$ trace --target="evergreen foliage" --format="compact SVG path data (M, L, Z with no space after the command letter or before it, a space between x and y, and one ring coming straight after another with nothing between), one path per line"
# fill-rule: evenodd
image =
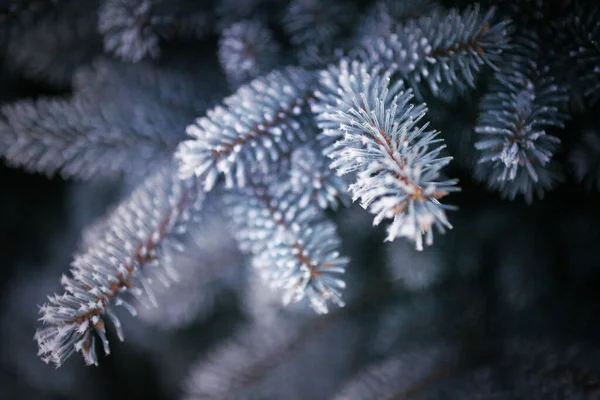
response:
M545 168L550 162L554 152L560 144L560 139L546 133L547 129L554 126L563 128L566 117L560 110L568 100L565 88L558 85L546 65L540 65L539 56L538 36L531 34L523 34L506 57L503 64L490 85L488 94L483 97L480 104L480 117L475 130L478 134L487 136L474 145L482 154L478 162L492 164L483 166L481 174L486 175L491 188L499 189L506 196L513 198L518 194L524 195L530 203L535 192L540 196L554 183L550 170Z
M414 106L410 103L412 92L403 92L402 80L389 88L389 75L381 72L377 67L368 72L365 65L355 62L350 65L343 59L339 68L332 68L320 77L325 91L316 95L324 104L313 107L325 135L339 137L338 141L323 151L335 161L330 165L342 175L357 171L356 182L349 187L354 200L360 199L361 205L376 215L374 224L378 224L385 218L394 220L388 230L388 242L401 235L415 241L417 249L423 249L423 235L427 244L433 244L432 227L440 228L451 227L445 215L446 206L440 204L439 199L456 190L456 180L438 181L439 172L450 161L450 157L438 157L443 146L428 149L439 142L437 131L426 131L427 125L417 126L427 111L424 105Z
M235 87L250 80L271 69L278 64L279 46L273 39L272 34L264 24L258 20L247 20L233 24L224 30L219 43L219 58L221 65L232 85Z
M95 347L96 333L100 339L106 354L110 353L104 317L108 316L114 324L120 339L124 340L121 324L112 306L123 306L134 315L137 311L122 297L124 292L130 292L135 296L140 296L145 290L151 305L158 306L142 267L149 266L162 269L158 275L164 282L171 278L170 251L183 251L181 243L176 237L187 232L187 224L193 213L202 207L203 194L194 180L180 181L172 165L149 177L142 186L132 194L129 201L123 203L113 211L105 233L96 243L74 259L70 276L63 276L61 283L65 289L65 293L48 298L50 302L40 308L45 327L38 330L35 337L43 360L59 366L75 351L82 353L87 364L98 364ZM139 281L138 285L133 286L133 281Z
M227 201L234 226L235 234L242 249L249 252L255 258L254 265L271 285L284 289L284 304L307 297L316 312L327 313L326 301L330 300L340 306L344 305L340 291L345 285L340 276L349 260L339 254L340 241L335 231L335 225L326 219L322 211L316 204L310 203L301 208L299 197L304 194L294 190L287 184L270 179L265 182L249 182L248 187L236 193L232 193Z
M117 337L123 342L126 327L116 305L161 331L194 329L194 322L218 319L232 307L243 316L214 334L218 338L202 349L183 384L184 398L325 398L344 399L419 398L594 398L599 395L597 366L581 357L590 347L584 340L572 349L553 350L542 337L522 337L512 325L491 319L488 308L519 319L515 325L536 332L551 325L551 318L536 309L552 297L551 273L538 265L524 271L521 264L551 262L554 252L533 257L538 245L531 223L546 211L542 197L567 182L569 192L584 184L590 193L600 188L598 126L570 124L573 114L595 113L600 89L600 8L580 1L554 2L530 1L502 2L399 1L232 0L10 0L0 3L0 85L0 158L9 166L66 180L119 182L118 203L88 229L67 273L61 279L62 290L42 305L35 339L41 359L58 367L78 351L87 365L99 365L98 348L110 354L111 321ZM4 70L45 86L43 95L12 97ZM516 235L497 204L519 207L517 215L534 215ZM596 228L564 212L562 223L583 238ZM489 210L470 197L478 190L486 191ZM585 281L587 270L555 274ZM553 243L574 242L566 233L554 232ZM541 329L527 325L532 314ZM149 351L153 343L133 344Z
M280 160L281 156L290 152L294 143L304 143L308 138L309 130L303 128L303 110L312 96L311 84L314 79L310 72L294 67L290 67L280 71L275 71L239 88L236 93L223 100L224 106L218 106L207 112L206 117L199 118L195 124L188 126L187 133L195 140L187 140L180 144L176 156L180 163L180 169L183 176L195 175L204 178L205 190L212 190L220 173L225 176L227 188L245 186L247 178L256 173L267 174L270 166Z

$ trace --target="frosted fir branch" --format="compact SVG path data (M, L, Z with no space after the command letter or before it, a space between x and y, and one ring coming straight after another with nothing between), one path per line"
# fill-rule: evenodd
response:
M333 398L335 400L386 399L407 399L421 395L423 391L431 385L435 385L437 380L446 378L453 375L456 371L460 357L456 348L446 345L437 344L428 348L421 346L399 355L390 357L359 372L357 376L349 380Z
M440 88L438 84L444 83L466 89L475 87L475 78L482 66L486 65L494 69L502 58L503 53L508 47L509 34L511 33L510 21L505 20L494 22L495 8L490 8L483 13L477 4L461 12L456 9L452 9L448 11L437 10L430 16L426 16L417 20L414 24L408 23L405 29L409 31L420 29L431 46L431 52L426 60L430 67L419 72L434 94L439 92Z
M483 164L479 164L475 167L474 176L476 180L486 184L488 188L499 193L502 198L513 200L522 195L526 203L531 204L535 198L542 199L546 192L564 180L565 176L562 166L552 160L543 167L538 164L533 164L533 172L537 177L536 181L532 180L528 170L522 168L518 170L514 179L510 180L504 179L504 167L496 168L491 163Z
M102 0L98 15L98 29L103 37L105 51L114 54L122 60L130 62L137 62L146 57L157 59L161 54L161 40L183 34L183 36L196 36L197 33L208 32L209 19L206 11L202 9L201 3L187 0Z
M161 264L162 257L169 251L182 251L178 236L186 233L186 225L193 213L202 207L203 196L198 184L193 180L183 181L178 178L174 167L170 165L149 178L127 199L122 202L109 217L110 222L102 238L83 253L74 258L69 276L64 275L61 281L65 290L63 294L48 297L49 301L40 308L40 320L45 324L36 331L35 338L39 347L39 354L45 362L51 362L58 367L75 352L81 352L87 365L97 365L98 361L95 346L96 336L100 338L105 354L110 352L105 323L106 316L113 322L120 340L124 340L120 322L114 310L115 306L122 306L135 316L137 310L124 299L124 293L130 293L137 297L146 291L150 301L156 306L144 268L151 267L164 270L159 279L167 282L171 279L169 265Z
M365 64L343 60L339 66L331 67L319 75L323 90L316 92L317 100L312 108L325 135L340 139L326 150L326 154L333 160L331 167L341 175L356 172L356 182L349 187L355 201L359 199L362 206L377 216L374 221L376 225L385 219L392 219L386 240L391 241L400 235L414 241L417 249L423 249L423 236L427 244L433 244L433 225L443 232L445 228L452 228L444 212L452 207L441 204L438 200L458 189L456 180L440 180L439 176L443 167L450 163L451 157L438 157L443 147L437 131L426 131L427 123L421 127L417 125L425 115L426 107L422 104L417 106L411 105L412 94L410 90L403 91L403 82L390 83L390 74L376 67L369 72Z
M494 22L495 9L491 8L485 12L481 11L478 4L461 11L457 9L445 10L439 9L417 19L410 20L398 27L393 34L371 40L355 51L357 57L370 65L385 64L399 73L412 88L419 99L423 97L420 88L421 84L426 84L433 95L439 96L446 86L450 85L461 91L474 88L478 74L485 65L496 69L504 51L508 48L508 39L511 29L509 21Z
M291 156L291 165L289 169L291 190L299 194L300 196L298 205L302 208L307 206L310 202L314 202L324 209L327 208L337 209L340 203L344 206L350 206L350 199L346 182L328 167L328 159L322 154L325 147L321 144L322 140L313 140L307 144L299 147L294 150Z
M319 313L328 313L327 301L330 301L341 307L345 305L340 292L346 285L339 277L344 273L349 259L340 255L341 242L336 232L335 226L314 203L300 205L300 195L292 190L287 183L276 180L254 181L245 189L230 194L227 199L229 213L234 225L235 234L241 249L253 255L255 259L254 265L265 280L275 287L283 290L283 303L287 304L307 298L315 311Z
M218 54L221 65L232 85L237 86L264 73L269 72L278 62L279 50L279 45L275 41L269 29L259 20L245 20L234 24L225 29L219 42L219 47Z
M474 147L480 152L479 164L489 164L479 168L481 175L488 174L488 186L501 189L503 194L513 197L515 192L525 196L528 202L532 200L534 191L540 192L552 186L552 177L543 172L561 142L558 138L546 133L547 129L553 127L564 127L564 122L567 116L560 111L568 101L568 96L564 87L558 84L550 73L548 67L538 62L540 53L537 35L529 33L522 35L495 75L488 92L481 101L479 109L479 117L474 131L481 137ZM511 187L514 181L516 188Z
M288 67L282 70L277 70L240 87L237 92L224 100L222 104L208 111L205 117L200 118L187 128L187 133L193 138L180 143L176 153L182 176L194 175L205 178L205 190L211 190L215 184L219 175L224 173L226 188L245 186L247 179L258 171L266 174L272 164L277 162L283 153L290 153L293 146L307 141L308 124L302 116L306 107L312 98L312 85L315 80L314 74L295 67Z

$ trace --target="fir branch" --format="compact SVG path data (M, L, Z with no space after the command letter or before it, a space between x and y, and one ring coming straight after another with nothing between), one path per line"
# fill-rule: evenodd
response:
M300 195L298 206L302 208L306 207L310 202L314 202L322 208L328 208L337 209L340 202L345 206L349 206L350 201L346 182L327 166L327 159L323 154L325 147L322 140L313 140L307 144L299 147L294 150L291 156L291 164L289 172L291 189Z
M155 26L172 23L169 17L151 14L152 1L147 0L107 0L102 3L99 11L98 24L99 32L104 36L104 48L106 52L113 53L125 61L137 62L146 56L157 59L160 54L159 42L160 38Z
M98 14L98 30L103 35L105 52L113 53L124 61L136 62L146 57L157 58L161 55L161 41L176 36L201 36L210 31L208 12L203 9L201 2L190 0L103 0Z
M188 398L326 399L351 372L381 356L386 359L360 373L334 398L406 399L411 398L600 398L597 356L588 345L562 352L558 343L542 346L505 343L507 334L551 324L577 330L579 318L546 321L538 307L553 289L581 289L570 281L591 276L585 266L565 274L563 266L542 269L555 254L575 265L594 238L593 222L567 211L563 232L549 239L575 244L576 252L543 252L528 228L514 236L514 214L489 210L465 231L468 240L451 243L450 264L460 265L460 271L445 276L437 246L424 253L416 251L433 244L434 231L451 228L442 199L460 188L443 174L450 161L440 134L425 122L426 104L410 104L433 94L443 111L436 117L447 136L447 123L464 127L476 107L463 91L491 83L480 105L477 127L467 135L470 149L483 157L474 174L507 197L540 195L556 180L554 155L560 143L554 135L567 118L562 112L572 76L585 87L586 101L600 92L598 6L570 14L572 1L505 0L520 28L513 34L511 21L499 21L495 8L441 9L434 0L368 0L378 4L359 19L352 4L339 0L0 0L0 28L1 64L19 75L3 97L36 96L50 87L28 85L31 78L72 90L67 98L38 97L0 106L0 157L27 170L83 179L123 175L129 185L151 170L153 174L103 220L86 232L86 239L62 281L63 289L40 308L42 325L35 334L41 359L60 367L72 353L81 352L87 364L98 364L97 340L109 354L109 319L123 341L120 305L159 328L180 328L212 311L213 301L224 293L237 304L239 289L249 289L241 307L215 314L217 325L193 327L218 338L233 322L250 316L254 323L213 349L209 342L195 343L210 354L193 367L186 388ZM600 184L600 138L585 132L568 156L577 178ZM37 391L50 384L69 396L69 380L36 379L41 370L29 371L27 352L2 351L15 378L32 381ZM0 316L15 338L24 325L15 321L26 299L47 284L23 285L26 273L12 287L17 289ZM179 343L162 353L160 386L168 389L192 347ZM198 216L214 218L214 209L205 209L205 192L210 191L232 220L190 224ZM370 213L335 213L337 225L328 219L329 209L345 203L347 191ZM389 222L386 241L407 237L381 250L371 247L379 232L367 228L373 222ZM212 69L203 61L218 37L194 41L216 25L222 35ZM559 54L568 39L569 57L577 59L571 75L550 62ZM209 98L228 86L234 87L252 80L205 114ZM264 285L248 285L246 269L238 270L243 251L250 254L248 265ZM313 67L313 71L290 67L268 73L285 57ZM561 23L537 26L558 3ZM292 48L281 55L273 37L287 34ZM139 335L152 355L159 347L149 331ZM360 310L352 308L356 288L368 283L372 291L361 291ZM550 44L554 27L565 28L560 45ZM497 312L518 317L508 325L497 319ZM22 225L8 202L10 225ZM517 243L508 252L500 234ZM339 252L352 251L355 267ZM103 51L121 60L97 58ZM356 47L347 59L341 56L354 43ZM162 308L141 310L160 301ZM523 28L545 35L540 40ZM568 278L558 286L551 278ZM446 107L460 99L460 108ZM471 134L481 139L474 147ZM464 223L474 217L466 211Z
M428 72L421 71L421 76L425 78L434 94L439 91L438 83L445 82L450 85L475 87L475 77L481 66L486 65L494 68L501 58L503 52L507 47L508 36L510 32L509 21L503 21L493 24L495 9L491 8L485 13L481 12L477 4L461 12L456 9L445 12L437 9L433 15L421 18L413 25L409 23L405 29L409 30L420 29L432 47L427 63L431 64Z
M37 81L48 82L59 87L69 87L75 71L83 65L87 65L102 52L101 39L94 24L99 0L62 0L51 7L35 16L34 20L25 24L19 24L9 27L6 37L6 46L4 57L7 66L21 74Z
M289 67L285 69L274 71L239 88L237 92L224 100L223 104L208 111L205 117L200 118L187 128L187 132L193 139L185 141L179 145L176 155L179 161L182 176L196 175L205 177L205 190L211 190L221 172L225 174L227 188L235 186L244 187L249 176L259 171L267 172L271 163L277 162L283 153L289 153L292 145L307 141L306 122L302 120L303 109L312 99L313 74L298 68Z
M260 20L245 20L234 24L223 31L219 44L218 54L221 65L227 76L231 84L235 87L264 73L268 72L278 63L279 49L279 45L275 42L271 32Z
M353 195L353 200L360 199L362 206L376 215L374 223L378 224L385 218L393 219L386 240L390 241L399 236L404 236L414 241L417 249L422 249L424 235L428 245L433 242L432 226L436 225L442 233L445 227L451 228L444 211L452 207L440 204L439 200L451 192L459 190L456 186L457 180L438 181L440 170L450 162L451 157L437 158L444 146L430 147L439 143L438 132L425 130L427 126L416 126L426 113L425 105L414 106L409 103L412 97L410 90L403 92L403 82L399 81L391 84L389 73L384 73L377 66L369 72L363 63L343 61L339 65L321 73L322 91L315 93L320 102L314 104L313 110L325 135L342 138L325 152L334 160L331 165L340 175L357 172L356 182L349 188Z
M50 177L58 173L65 178L90 179L98 177L113 177L122 172L139 174L167 160L176 145L163 141L161 137L128 136L109 124L116 122L98 114L98 104L84 101L59 99L40 99L36 101L26 100L2 107L0 113L3 121L0 121L0 153L13 166L25 167L28 171L44 173ZM115 115L118 111L105 104L105 115Z
M112 320L121 341L123 337L120 321L113 310L113 306L123 306L135 315L135 309L123 299L123 293L130 292L135 296L140 296L143 291L136 282L147 291L149 290L149 283L142 270L149 265L159 269L159 260L164 252L181 248L177 236L183 234L192 213L201 207L203 198L199 185L193 180L183 181L176 177L176 168L170 165L149 178L111 214L103 238L73 260L70 276L63 276L62 283L65 290L63 294L49 297L49 302L39 308L44 325L34 334L39 347L39 354L44 361L54 363L58 368L73 352L81 352L87 365L97 364L95 345L95 334L101 339L105 354L110 353L104 319L106 315ZM149 292L150 301L155 302L153 295ZM163 265L167 274L169 266Z
M547 129L554 126L562 128L567 116L559 111L569 101L564 86L557 84L546 66L539 63L539 48L537 36L532 33L526 33L521 36L513 49L502 64L480 105L480 113L475 132L486 137L474 144L480 152L479 164L484 164L479 175L486 176L490 187L500 190L503 195L514 198L516 194L524 195L528 202L532 201L534 191L540 193L549 188L553 183L545 169L560 143L559 139L546 133Z
M193 75L176 65L165 63L158 67L140 63L134 67L100 59L91 67L80 70L75 79L75 95L70 98L41 98L37 100L24 100L0 107L0 155L12 165L24 167L28 170L51 175L59 174L66 178L89 179L100 177L114 177L121 173L140 176L170 160L177 145L184 137L184 129L196 113L204 110L207 104L205 84L190 84L189 80L208 72L205 67L196 67Z
M475 87L476 78L482 67L486 65L494 69L500 60L503 52L508 47L508 36L511 30L509 21L493 22L495 9L491 8L484 14L476 4L462 11L456 9L448 10L436 10L429 14L401 25L394 34L371 40L356 51L356 56L371 65L383 63L397 71L413 89L418 98L423 99L419 85L425 82L433 95L439 96L447 84L463 91Z
M289 188L287 184L276 180L252 181L246 189L231 193L227 199L229 213L235 226L235 234L241 249L255 256L255 266L259 269L265 280L284 291L284 305L307 298L317 313L328 313L327 301L330 300L340 306L344 306L340 291L346 285L338 276L343 273L349 260L339 254L340 242L334 224L326 220L322 211L313 203L300 205L300 195Z

